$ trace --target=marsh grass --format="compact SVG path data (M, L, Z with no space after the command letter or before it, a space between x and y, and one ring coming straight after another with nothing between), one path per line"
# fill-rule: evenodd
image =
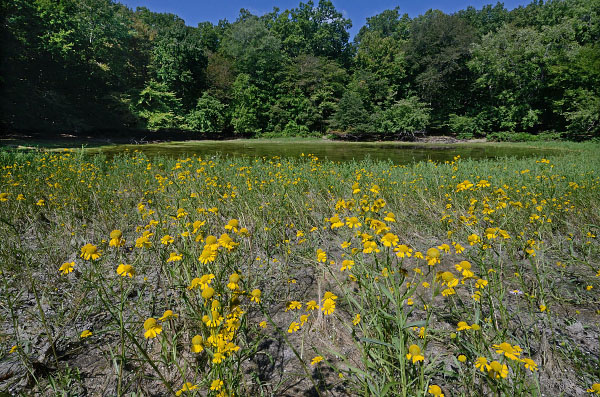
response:
M68 150L61 152L1 152L0 255L2 262L2 359L22 372L9 372L0 385L10 393L61 395L103 394L108 395L186 394L211 395L297 395L302 393L345 395L530 395L551 394L578 395L600 380L599 300L600 164L596 145L572 145L559 156L522 159L508 158L474 161L457 158L447 163L422 162L404 166L372 161L333 163L309 155L300 159L262 158L147 157L136 152L109 157ZM58 271L62 264L73 262L72 271ZM114 230L123 232L112 245Z

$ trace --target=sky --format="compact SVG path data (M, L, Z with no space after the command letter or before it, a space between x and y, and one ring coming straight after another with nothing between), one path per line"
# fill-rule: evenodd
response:
M246 8L256 15L262 15L273 10L273 7L277 7L281 10L296 8L301 0L286 0L282 1L266 0L235 0L231 1L223 0L117 0L133 9L139 6L143 6L155 12L166 12L178 15L190 26L196 26L200 22L209 21L216 24L220 19L226 19L231 22L235 21L241 8ZM399 5L401 14L408 13L411 18L424 13L430 9L439 9L447 13L451 13L472 6L478 9L487 4L496 4L496 0L454 0L450 1L434 0L391 1L387 0L349 1L333 0L334 7L346 17L352 20L353 26L350 30L351 39L366 22L366 18L378 14L387 9L392 9ZM507 0L503 2L505 7L510 10L519 6L528 4L532 0ZM319 0L313 0L316 4Z

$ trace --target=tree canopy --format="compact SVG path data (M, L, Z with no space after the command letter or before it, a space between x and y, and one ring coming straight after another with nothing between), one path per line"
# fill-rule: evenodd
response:
M153 12L143 6L133 10L113 0L6 0L0 5L2 54L0 61L0 125L4 130L89 131L108 129L186 130L244 136L279 136L333 133L371 139L411 137L417 132L454 133L464 136L484 136L490 133L537 133L548 131L563 133L565 137L599 137L600 128L600 0L559 0L537 1L508 11L501 2L476 9L472 6L451 15L434 9L412 19L398 7L367 18L352 42L348 31L352 24L329 0L300 2L296 8L274 11L258 16L243 8L235 21L203 22L192 28L174 14Z

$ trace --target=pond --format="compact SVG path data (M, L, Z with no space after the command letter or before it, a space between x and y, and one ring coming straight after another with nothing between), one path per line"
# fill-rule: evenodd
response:
M373 160L390 160L397 164L406 164L419 161L450 161L459 154L463 158L480 159L502 157L540 157L547 155L560 154L562 150L555 148L543 148L524 145L485 143L458 143L446 144L424 143L397 143L387 142L371 143L339 142L322 140L232 140L230 141L192 141L137 145L118 145L87 149L91 152L101 152L111 156L122 152L138 150L151 157L159 155L178 157L196 155L204 158L217 155L230 156L271 157L299 157L303 155L311 154L323 159L335 161L349 161L369 158Z

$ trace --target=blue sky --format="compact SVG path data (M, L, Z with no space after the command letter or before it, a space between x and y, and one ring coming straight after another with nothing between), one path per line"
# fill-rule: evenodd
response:
M236 19L241 8L246 8L256 15L260 15L272 11L273 7L277 7L283 10L297 7L301 0L286 0L282 1L266 0L236 0L232 1L180 0L120 0L120 2L134 9L139 6L143 6L155 12L167 12L175 14L184 19L187 25L196 26L198 22L209 21L216 24L220 19L227 19L232 22ZM447 13L451 13L467 7L471 5L478 9L487 4L495 4L495 1L469 0L436 1L432 0L393 1L385 0L349 1L333 0L334 7L348 18L352 20L353 26L350 31L352 38L366 22L366 18L377 14L385 10L400 6L400 13L407 13L412 17L422 14L429 9L439 9ZM530 0L508 0L503 2L506 8L511 9L530 3ZM316 4L319 0L313 0Z

